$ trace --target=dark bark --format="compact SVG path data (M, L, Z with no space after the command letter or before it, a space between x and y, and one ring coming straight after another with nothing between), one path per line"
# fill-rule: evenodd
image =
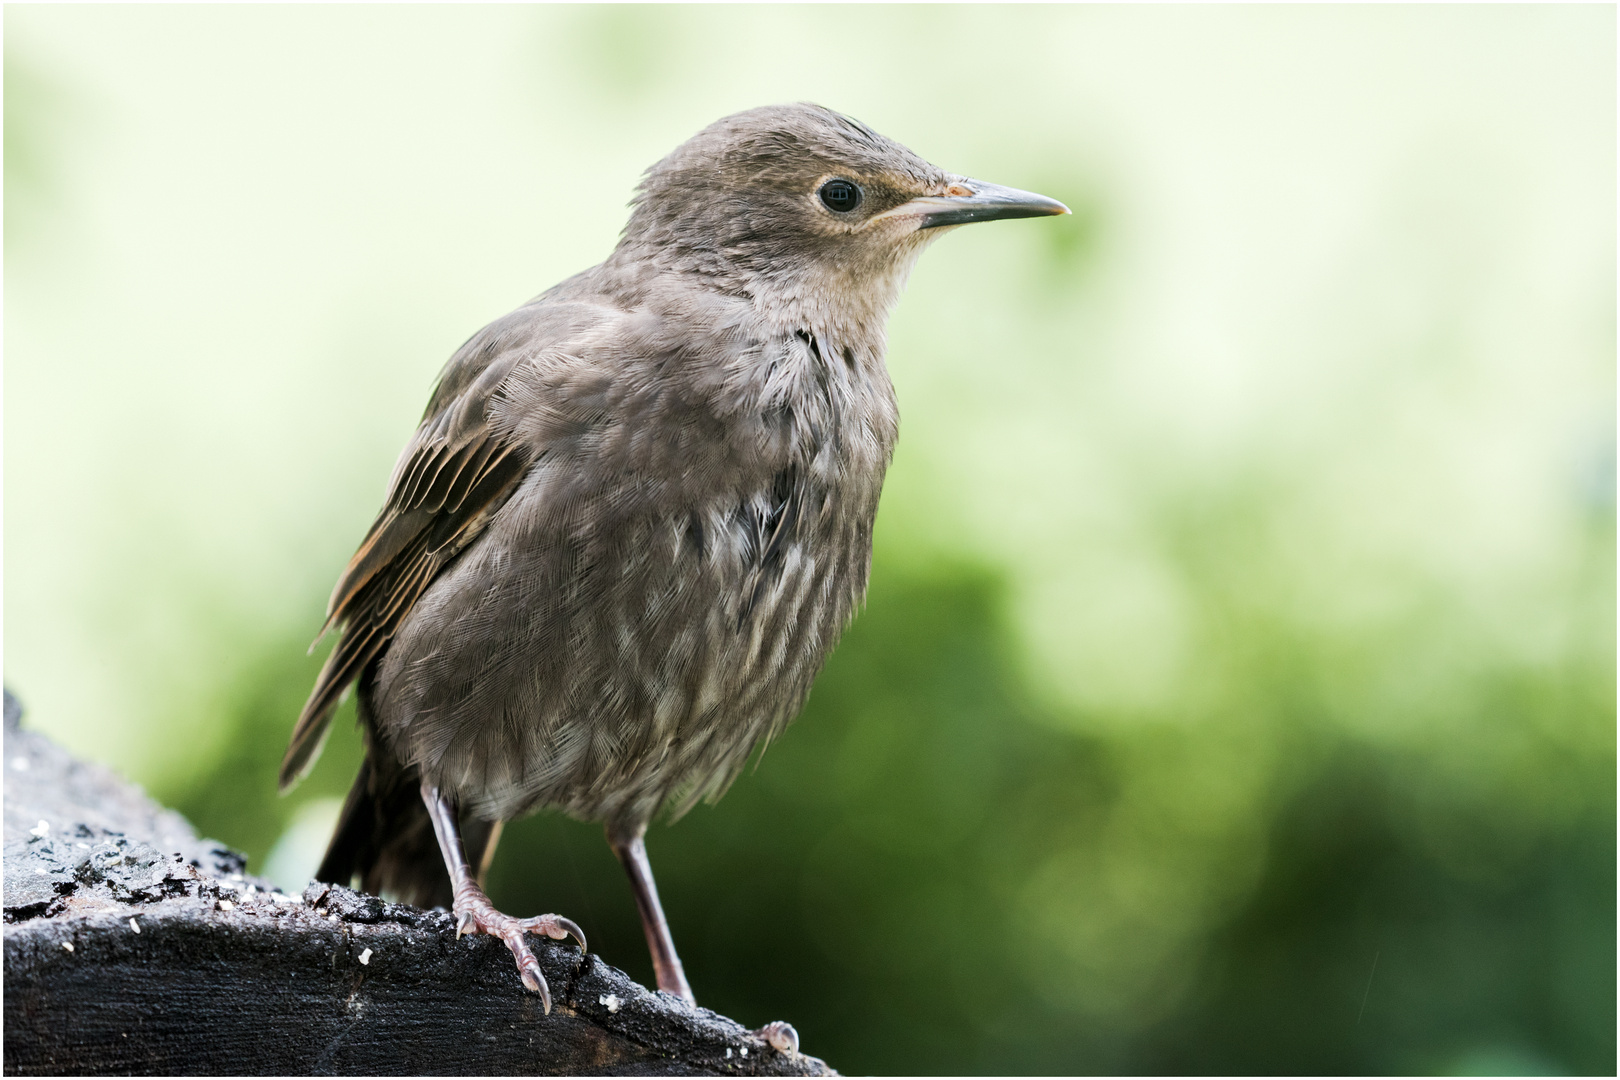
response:
M301 898L280 894L267 883L244 875L241 857L195 835L187 823L105 769L78 762L39 734L18 729L15 703L7 693L4 756L4 1068L11 1074L659 1074L826 1075L830 1070L815 1057L780 1052L729 1019L641 986L594 956L543 938L532 939L556 1003L546 1017L537 996L524 992L506 946L486 936L457 939L449 913L395 905L339 887L312 886Z

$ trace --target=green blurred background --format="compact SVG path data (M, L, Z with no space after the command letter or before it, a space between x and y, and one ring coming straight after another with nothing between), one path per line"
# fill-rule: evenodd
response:
M1613 8L6 7L5 14L5 675L40 730L127 773L291 887L308 876L359 756L347 709L315 775L286 800L274 795L274 767L321 656L305 656L331 584L369 522L442 362L478 326L608 253L639 171L715 117L757 104L807 98L853 114L947 168L1063 198L1075 217L960 230L926 254L890 327L904 433L881 509L870 603L828 666L802 719L727 796L648 840L698 999L751 1025L789 1018L810 1051L848 1072L1613 1072L1615 1067L1615 14ZM508 829L491 881L509 911L568 913L610 963L651 977L628 891L596 827L544 816Z

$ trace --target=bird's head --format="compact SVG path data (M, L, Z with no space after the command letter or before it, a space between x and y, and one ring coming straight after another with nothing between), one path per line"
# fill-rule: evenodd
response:
M813 104L762 107L723 118L701 131L647 171L632 202L633 210L615 258L629 258L670 271L703 276L717 288L747 293L765 305L842 321L885 317L921 248L947 228L972 222L1068 213L1066 206L1043 196L947 173L853 119Z

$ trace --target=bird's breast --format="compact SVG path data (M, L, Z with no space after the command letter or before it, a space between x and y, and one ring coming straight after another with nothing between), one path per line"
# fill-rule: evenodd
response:
M409 758L485 816L506 819L543 804L586 818L647 818L664 803L681 808L728 785L756 743L779 732L794 715L865 591L878 496L894 440L894 404L886 374L874 381L858 362L811 335L789 342L748 416L707 411L707 419L662 432L655 414L570 444L603 452L541 455L486 534L429 589L389 650L378 680L377 716Z

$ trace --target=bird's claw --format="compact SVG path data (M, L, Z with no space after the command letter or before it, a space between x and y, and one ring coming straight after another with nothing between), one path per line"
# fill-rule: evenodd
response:
M578 943L582 953L588 952L585 936L581 928L571 920L557 915L543 915L521 921L523 932L542 933L556 940L564 940L571 935Z
M762 1038L777 1051L783 1053L797 1053L799 1049L799 1036L792 1024L782 1021L775 1021L764 1026L755 1033Z
M570 919L551 914L521 920L499 912L482 892L473 886L457 893L454 904L458 939L465 934L485 933L499 938L505 943L515 959L522 983L528 991L540 995L546 1015L551 1012L552 1001L548 986L538 961L524 939L527 933L540 933L558 941L571 936L577 940L583 953L586 949L586 940L582 929Z
M484 930L501 938L512 953L516 962L522 983L527 990L540 996L545 1014L550 1014L552 1002L548 984L541 970L539 962L524 940L527 920L519 920L501 916L510 922L504 927Z
M549 1016L552 1004L549 987L540 969L538 962L525 946L521 946L525 955L519 958L520 977L526 989L541 996L544 1013Z

